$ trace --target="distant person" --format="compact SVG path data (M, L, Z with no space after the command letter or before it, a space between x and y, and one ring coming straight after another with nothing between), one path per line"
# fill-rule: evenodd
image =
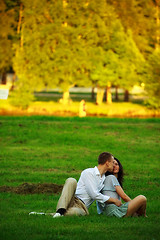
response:
M145 216L146 218L146 197L142 195L140 195L131 200L129 196L126 195L122 188L123 176L123 168L120 162L116 157L114 160L113 175L111 175L108 171L106 174L106 178L104 182L104 187L102 191L102 194L115 198L119 200L123 199L126 203L122 204L121 206L117 206L113 204L107 204L109 203L104 204L99 202L97 202L97 210L98 214L103 214L107 216L115 216L120 218L126 216Z
M79 109L79 117L86 117L86 105L85 100L81 100L80 102Z
M82 171L80 178L78 182L73 178L68 178L66 181L56 208L56 214L52 217L57 217L71 215L87 215L89 214L88 209L92 203L96 200L103 204L103 205L112 203L116 206L120 206L122 202L118 199L110 196L105 195L100 192L104 186L105 175L106 171L113 171L113 162L114 158L111 153L105 152L104 152L99 155L98 160L98 166L97 166L93 168L89 168Z

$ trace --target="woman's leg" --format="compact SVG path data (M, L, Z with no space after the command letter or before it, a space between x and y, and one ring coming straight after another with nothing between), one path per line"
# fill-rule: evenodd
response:
M138 196L129 202L127 213L125 216L133 216L136 212L138 215L139 216L146 216L146 202L147 200L145 196L141 195Z

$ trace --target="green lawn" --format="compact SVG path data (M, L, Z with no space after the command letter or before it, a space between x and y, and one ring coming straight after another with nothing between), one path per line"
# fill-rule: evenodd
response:
M48 117L41 116L23 117L4 117L0 116L0 166L1 186L5 186L16 187L24 183L36 184L51 183L62 185L67 177L74 177L78 180L81 172L83 169L97 165L97 158L100 153L104 151L108 151L121 160L125 171L125 177L124 188L127 194L132 198L139 194L144 194L148 199L147 212L148 218L128 218L121 219L98 216L96 212L96 205L94 204L89 208L90 215L86 217L67 217L54 219L50 216L29 216L28 213L32 211L54 212L60 194L18 194L11 192L2 192L0 197L1 201L0 210L1 218L0 233L1 239L5 240L52 239L105 239L144 240L159 240L160 204L160 169L159 165L160 153L160 119L120 119L108 118Z

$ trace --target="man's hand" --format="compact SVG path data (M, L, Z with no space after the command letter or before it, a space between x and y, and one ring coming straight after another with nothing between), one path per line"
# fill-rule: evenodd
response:
M107 203L112 204L114 204L119 207L120 206L122 205L121 201L117 199L113 198L110 197L107 202Z

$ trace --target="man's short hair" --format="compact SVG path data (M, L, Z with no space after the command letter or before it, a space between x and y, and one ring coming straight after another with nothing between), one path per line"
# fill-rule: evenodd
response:
M98 158L98 164L102 164L101 165L105 164L106 161L111 161L111 160L113 156L111 153L107 152L104 152L100 154Z

